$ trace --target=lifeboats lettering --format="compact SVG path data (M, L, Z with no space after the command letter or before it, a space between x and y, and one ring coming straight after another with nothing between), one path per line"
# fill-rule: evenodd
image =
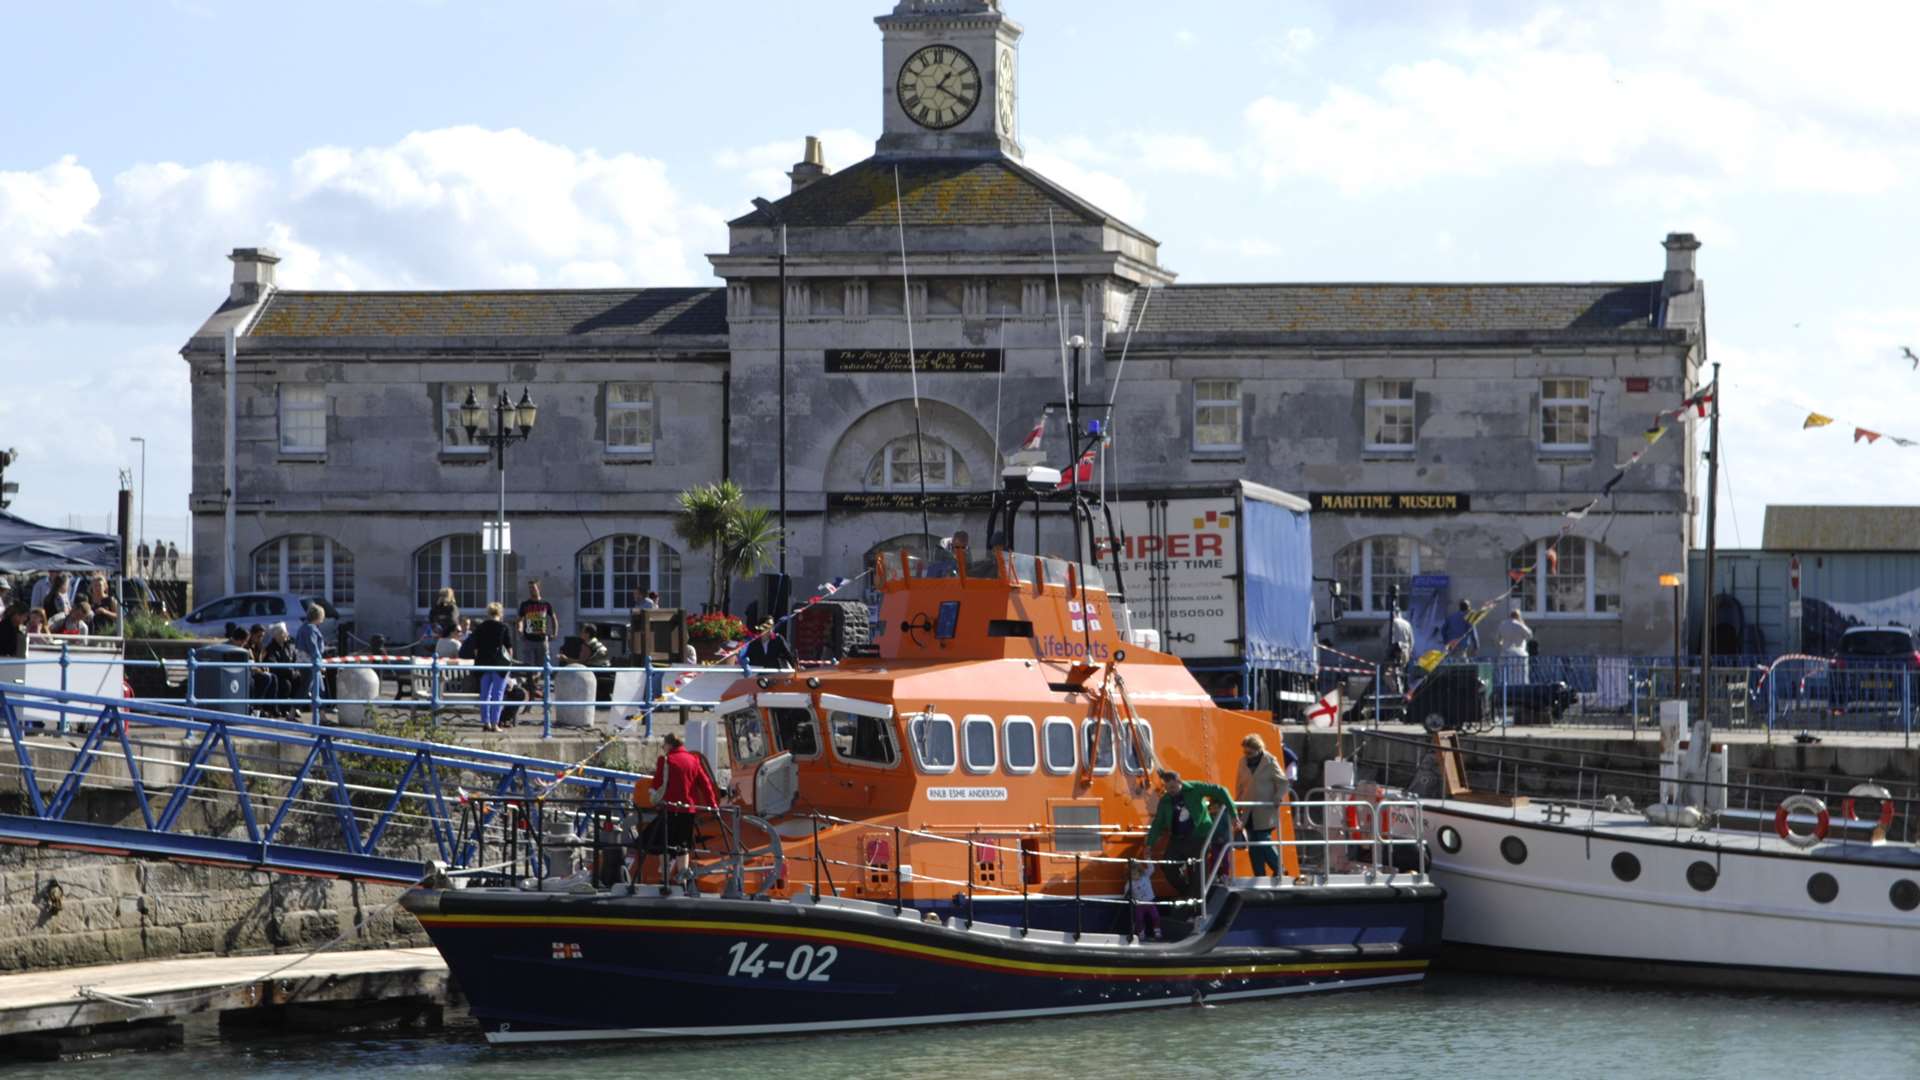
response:
M927 796L932 801L1008 801L1008 789L1003 787L938 786L926 788Z
M770 972L780 973L790 981L830 981L829 967L837 960L837 947L802 945L795 947L785 960L769 960L764 957L769 947L768 943L753 943L738 941L727 947L731 959L727 975L760 978Z
M1103 642L1096 641L1091 644L1091 650L1085 641L1075 641L1045 634L1034 639L1034 646L1037 654L1044 657L1076 659L1090 658L1103 661L1107 659L1109 652L1108 646ZM1076 630L1081 629L1081 620L1074 620Z

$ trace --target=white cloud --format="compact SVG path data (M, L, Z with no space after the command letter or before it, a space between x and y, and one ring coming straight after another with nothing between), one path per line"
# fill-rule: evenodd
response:
M519 131L456 127L415 133L383 147L315 147L282 167L240 162L138 163L101 186L73 156L31 172L0 172L0 316L179 323L210 310L224 294L230 270L223 257L232 247L265 245L281 252L280 282L293 287L356 288L645 285L696 282L708 277L702 254L723 244L721 212L687 200L656 158L571 149Z
M1258 46L1259 53L1266 62L1278 65L1294 65L1314 49L1317 43L1317 34L1309 27L1291 27L1275 35L1261 39Z
M804 153L804 139L795 138L772 141L745 148L725 148L714 154L714 165L739 175L748 200L756 196L776 199L790 191L790 181L786 174ZM829 169L837 170L872 156L876 139L870 134L843 127L819 132L824 160ZM737 216L734 212L726 212L728 217Z
M1146 218L1145 199L1136 188L1116 174L1094 167L1093 163L1106 159L1104 155L1080 139L1061 143L1041 142L1034 140L1026 145L1025 164L1057 184L1078 195L1103 210L1131 224L1140 225Z
M1197 41L1197 36L1192 30L1183 28L1175 32L1174 39L1177 44L1184 48L1191 48Z

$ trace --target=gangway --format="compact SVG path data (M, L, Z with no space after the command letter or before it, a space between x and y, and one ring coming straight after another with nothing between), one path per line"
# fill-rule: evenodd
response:
M205 708L0 683L0 709L14 761L0 750L0 774L13 770L18 793L1 792L0 842L267 871L406 883L418 882L436 861L453 870L468 868L479 854L476 842L455 828L470 789L486 796L481 824L503 810L516 816L503 826L543 833L542 802L552 794L614 806L628 805L639 774L371 732L224 712ZM125 825L83 820L80 794L104 789L128 793L134 806Z

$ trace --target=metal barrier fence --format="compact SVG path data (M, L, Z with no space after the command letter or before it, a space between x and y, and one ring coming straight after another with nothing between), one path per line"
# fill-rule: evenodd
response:
M1349 727L1401 723L1473 733L1519 726L1561 726L1629 730L1657 724L1659 701L1678 697L1690 701L1698 711L1701 672L1692 658L1606 656L1499 656L1452 660L1424 677L1416 668L1403 677L1378 664L1369 666L1348 660L1322 668L1320 692L1343 690L1342 719ZM1715 725L1731 730L1913 733L1915 704L1920 701L1920 666L1904 660L1875 666L1837 665L1828 658L1791 655L1780 657L1715 657L1708 710Z
M519 686L519 696L497 702L502 709L539 710L541 737L552 737L554 727L593 727L604 709L616 723L638 712L643 733L651 735L653 714L660 710L708 708L717 703L720 692L737 679L769 671L737 665L653 665L648 657L632 668L553 664L490 666L444 657L381 656L274 663L226 658L202 659L200 649L177 661L95 656L62 643L58 653L27 658L0 658L0 683L50 690L91 690L100 670L158 669L171 692L163 699L228 711L358 727L368 726L371 709L425 712L430 732L452 711L471 712L497 703L482 699L479 683L484 675L500 674ZM66 731L66 716L48 717L51 726ZM384 696L388 680L393 684L392 696Z

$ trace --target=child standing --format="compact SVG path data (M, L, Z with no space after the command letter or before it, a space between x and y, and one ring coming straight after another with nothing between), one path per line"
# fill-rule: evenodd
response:
M1134 868L1128 887L1130 896L1134 900L1133 911L1133 933L1142 940L1160 940L1162 936L1160 913L1157 908L1152 880L1153 867L1152 863L1142 863Z

